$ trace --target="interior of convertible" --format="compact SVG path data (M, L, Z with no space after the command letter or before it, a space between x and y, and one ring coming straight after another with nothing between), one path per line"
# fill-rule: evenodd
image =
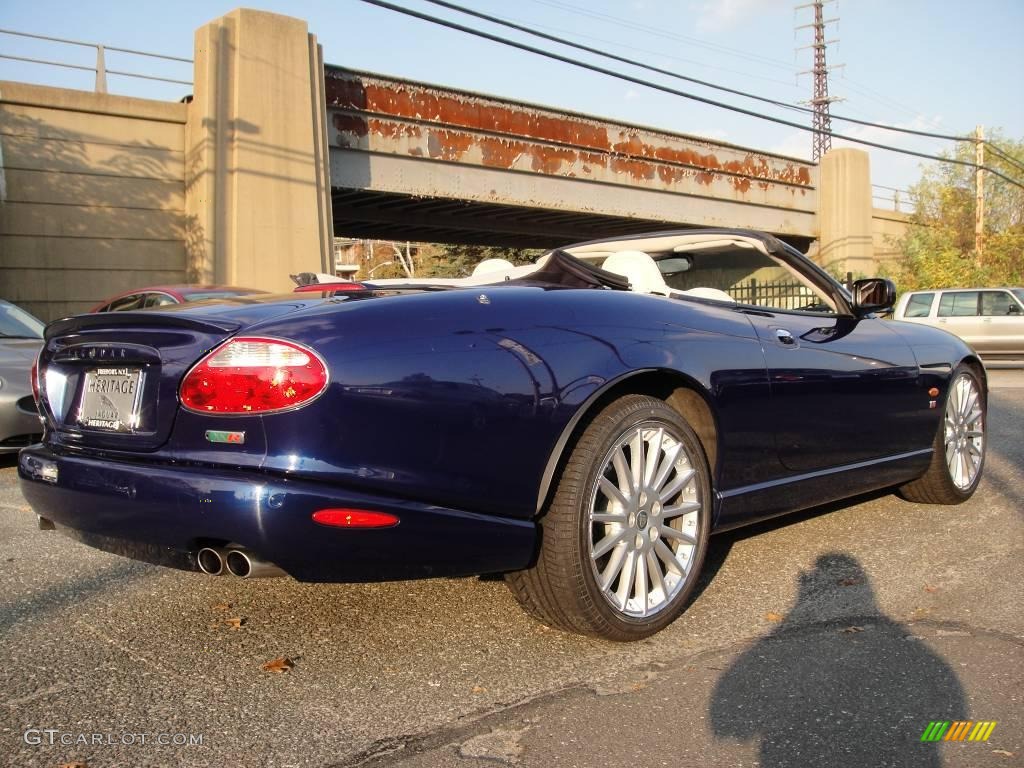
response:
M437 285L476 286L508 281L529 281L532 276L540 277L549 261L558 253L566 253L594 267L622 278L620 286L631 291L676 299L758 307L779 310L831 313L836 311L835 301L830 294L784 260L770 253L762 239L731 233L673 234L588 243L550 252L533 264L519 267L504 259L488 259L478 264L469 278L419 281ZM400 283L409 281L389 280L375 282Z

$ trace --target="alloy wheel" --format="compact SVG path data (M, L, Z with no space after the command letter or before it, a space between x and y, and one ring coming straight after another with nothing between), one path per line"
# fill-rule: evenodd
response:
M698 552L698 539L704 506L694 461L681 439L662 423L641 423L619 437L605 457L592 497L589 513L589 555L594 577L603 596L618 613L631 618L646 618L658 613L669 605L691 577L693 563Z
M978 476L984 454L984 420L980 393L972 376L961 373L953 382L946 402L944 428L944 442L946 462L951 480L961 491L970 488Z

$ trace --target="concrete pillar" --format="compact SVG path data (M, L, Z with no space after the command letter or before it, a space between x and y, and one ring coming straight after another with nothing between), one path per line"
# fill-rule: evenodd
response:
M332 228L326 140L322 53L305 22L285 16L239 8L197 30L195 37L194 93L186 128L185 168L188 275L191 282L213 282L273 290L292 290L289 274L301 271L330 271Z
M872 227L872 203L869 155L865 151L849 148L833 149L822 157L819 170L819 226L818 249L814 260L835 274L874 275L875 269Z

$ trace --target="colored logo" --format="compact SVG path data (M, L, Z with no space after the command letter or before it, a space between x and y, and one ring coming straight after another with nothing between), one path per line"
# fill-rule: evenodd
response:
M971 741L982 742L988 740L996 725L997 721L931 721L922 734L920 740L922 742L954 741Z
M222 443L240 445L245 444L245 432L224 431L216 430L206 430L205 436L208 441L212 443Z

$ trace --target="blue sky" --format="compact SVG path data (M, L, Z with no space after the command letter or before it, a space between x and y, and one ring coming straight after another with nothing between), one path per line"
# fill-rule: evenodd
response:
M827 33L841 42L828 48L829 62L846 66L833 74L830 92L847 100L832 106L835 114L946 133L970 133L976 124L1000 128L1008 137L1024 138L1024 3L1019 0L841 0L826 5L826 17L840 17ZM810 134L724 111L544 59L350 0L327 2L269 1L248 5L304 19L321 42L328 62L603 116L800 157L810 157ZM809 98L810 78L794 74L810 67L810 50L793 50L810 42L810 29L794 33L794 25L810 22L810 9L795 13L793 0L518 0L460 0L463 5L681 73L788 102ZM0 0L0 27L191 58L194 29L237 6L231 2L181 0L171 3ZM91 74L0 60L0 78L91 89ZM904 188L918 179L920 160L872 150L872 174L875 184ZM91 65L90 51L0 35L0 52ZM834 121L834 131L931 153L950 148L949 142L907 137ZM107 67L191 80L191 67L110 53ZM110 76L110 92L176 100L189 91L187 86L155 84ZM795 113L637 71L637 75L717 99L800 121ZM415 9L478 26L486 25L417 0L394 0ZM623 66L583 55L586 59L617 69Z

